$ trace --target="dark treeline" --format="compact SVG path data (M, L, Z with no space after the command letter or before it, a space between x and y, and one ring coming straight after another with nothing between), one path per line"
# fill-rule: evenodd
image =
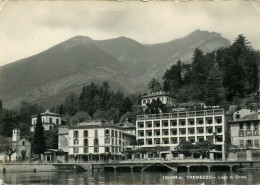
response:
M239 35L233 44L227 48L222 48L209 53L203 53L203 51L199 49L195 49L191 64L183 64L180 60L168 70L165 73L163 77L163 82L162 89L169 92L180 102L187 102L191 101L204 102L208 105L219 105L224 101L233 102L234 97L243 98L252 93L256 92L258 87L257 66L260 61L260 52L253 50L249 43L243 35Z
M92 82L90 85L84 86L79 96L74 94L70 94L65 100L64 104L62 104L58 107L55 108L60 114L65 116L71 124L90 119L105 119L116 123L125 121L126 117L131 122L135 122L135 115L142 112L142 108L138 104L140 96L136 95L125 96L122 92L119 91L115 92L110 89L109 85L106 81L100 86Z

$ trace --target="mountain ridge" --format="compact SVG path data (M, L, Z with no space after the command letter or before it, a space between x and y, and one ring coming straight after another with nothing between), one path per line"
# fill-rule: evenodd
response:
M179 58L185 63L190 63L193 51L197 47L206 52L212 51L221 47L226 47L230 45L230 42L218 33L197 30L182 38L163 43L151 44L143 44L129 38L123 36L105 40L95 40L89 37L79 35L66 40L56 45L37 54L0 67L0 99L3 99L4 105L7 108L19 106L21 100L26 100L33 103L39 103L46 107L50 107L62 102L68 93L79 93L84 84L88 84L92 81L99 83L103 81L107 81L111 84L111 88L117 90L119 89L127 94L143 92L147 89L147 84L152 77L161 78L166 69L172 66Z

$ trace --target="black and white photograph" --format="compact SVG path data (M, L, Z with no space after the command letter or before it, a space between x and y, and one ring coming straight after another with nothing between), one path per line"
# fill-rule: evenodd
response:
M195 1L183 0L168 1L142 0L113 0L109 1L93 0L43 0L0 0L0 185L150 185L154 184L211 185L260 185L260 179L260 1L232 0Z

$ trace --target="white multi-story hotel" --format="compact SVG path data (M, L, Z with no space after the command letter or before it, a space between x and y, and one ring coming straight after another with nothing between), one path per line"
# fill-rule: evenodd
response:
M45 130L51 130L55 127L53 126L61 125L61 115L54 113L51 112L47 109L45 112L41 113L41 117L44 129ZM33 132L35 131L36 124L37 120L37 116L39 115L35 115L31 116L31 124L30 131Z
M124 150L135 142L135 136L124 132L122 128L114 124L104 121L92 121L90 122L79 123L73 126L68 127L68 142L69 154L70 158L77 159L83 161L103 161L111 159L121 159L123 155L122 153Z
M151 103L153 100L157 100L158 99L164 104L172 103L172 104L176 103L176 100L168 94L165 92L160 91L158 92L154 92L152 93L141 97L141 104L142 106L146 106L147 103Z
M226 127L225 118L223 109L215 109L211 110L205 110L185 112L178 112L162 114L138 115L136 123L136 136L138 141L142 144L142 148L149 148L159 146L169 147L169 151L174 151L175 149L181 141L189 141L192 143L201 142L205 140L212 140L216 147L216 151L214 154L214 158L220 158L225 159L225 155Z

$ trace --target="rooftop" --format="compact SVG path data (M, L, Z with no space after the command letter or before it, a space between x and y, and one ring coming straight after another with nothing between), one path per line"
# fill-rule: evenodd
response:
M230 121L230 123L242 122L251 121L257 121L258 119L258 113L252 113L254 114L247 115L241 118L239 118L234 121Z
M224 115L224 109L210 109L212 110L208 110L190 111L179 111L171 113L155 114L139 115L137 116L137 120L147 120L162 119L179 118L196 117L206 116L219 115Z
M110 122L106 121L88 121L86 122L78 123L75 125L68 127L68 129L84 129L84 128L88 129L93 128L114 128L118 129L122 128Z
M54 113L50 112L49 108L48 110L47 108L46 111L42 113L41 112L41 116L46 116L47 115L52 116L61 117L61 115ZM39 115L37 114L33 115L30 117L36 117Z
M141 98L155 97L160 96L167 96L172 97L166 92L160 91L158 92L153 92L143 96Z

